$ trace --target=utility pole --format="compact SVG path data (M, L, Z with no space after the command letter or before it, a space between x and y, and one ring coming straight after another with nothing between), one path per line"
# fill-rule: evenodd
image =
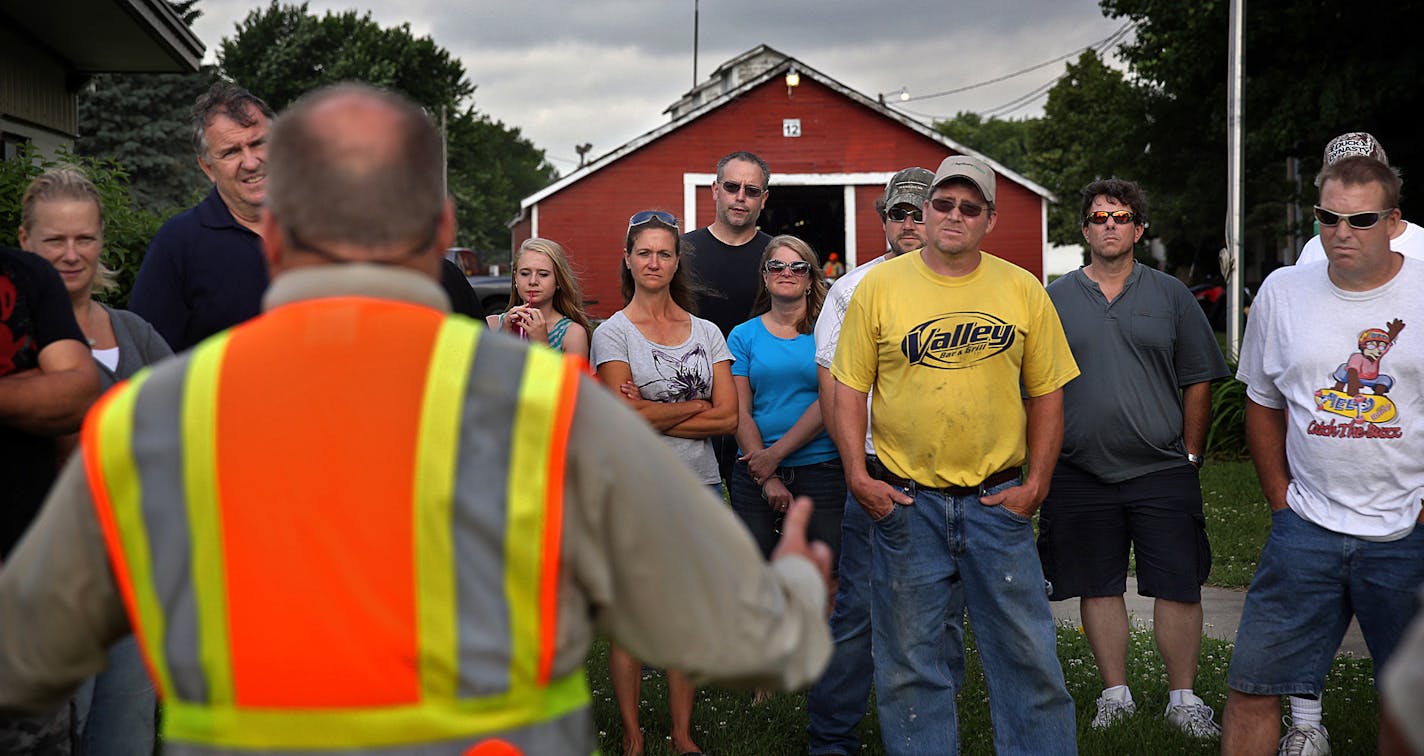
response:
M693 48L692 87L695 88L698 82L698 73L697 69L698 57L699 31L699 4L700 0L694 0L694 30Z
M1243 216L1243 191L1242 186L1244 161L1242 88L1244 84L1244 20L1245 0L1231 0L1230 11L1228 64L1228 206L1226 246L1221 255L1222 274L1226 284L1227 306L1227 345L1233 359L1240 354L1242 315L1242 290L1241 275Z

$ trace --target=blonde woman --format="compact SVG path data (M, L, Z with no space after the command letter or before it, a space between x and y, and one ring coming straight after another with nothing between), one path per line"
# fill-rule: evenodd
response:
M104 222L102 202L97 188L79 170L64 168L47 171L30 183L21 200L20 247L47 260L59 273L69 295L77 321L98 364L103 389L134 374L143 367L173 354L167 343L150 324L131 312L109 308L92 297L96 289L113 287L113 273L102 264ZM86 754L151 753L154 746L156 695L141 661L135 640L131 634L109 649L109 667L84 685L76 695L75 702Z
M143 367L171 355L173 351L149 323L131 312L110 308L93 297L95 290L114 288L114 275L101 261L104 238L104 219L101 199L97 188L78 169L61 168L49 171L33 180L23 195L21 206L21 226L17 234L21 248L39 255L51 263L59 273L69 294L75 317L85 336L100 370L103 389L129 377Z
M585 357L589 356L589 335L593 329L583 311L582 294L562 246L551 240L535 237L521 244L514 261L509 309L503 314L487 316L488 327L544 343L555 349Z

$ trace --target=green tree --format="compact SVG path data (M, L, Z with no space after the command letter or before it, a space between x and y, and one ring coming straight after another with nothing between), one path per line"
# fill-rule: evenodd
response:
M1353 130L1370 131L1386 145L1391 163L1407 176L1424 168L1424 145L1416 139L1423 58L1401 53L1397 37L1387 30L1417 28L1424 19L1424 0L1401 0L1364 22L1356 6L1326 6L1305 0L1285 0L1271 3L1246 3L1244 107L1245 146L1246 264L1263 274L1279 257L1286 228L1285 204L1298 201L1307 209L1317 196L1310 178L1319 169L1322 147L1334 135ZM1192 257L1200 267L1215 269L1215 253L1224 243L1226 196L1228 4L1225 0L1100 0L1106 16L1130 19L1136 24L1135 39L1119 48L1135 86L1145 97L1143 128L1151 143L1140 170L1158 208L1168 203L1157 227L1173 258ZM1300 195L1286 176L1287 157L1299 157L1303 179Z
M218 54L222 73L260 96L278 110L310 90L339 81L358 80L402 92L423 106L439 123L443 113L447 128L449 190L456 201L460 244L475 248L506 248L510 242L506 223L517 213L519 199L549 183L557 176L543 154L517 131L476 112L472 102L475 87L467 77L462 63L428 37L414 37L408 24L384 29L367 14L350 11L314 16L305 5L284 5L275 0L265 8L252 11L238 27L235 36L223 39Z
M47 169L62 165L71 165L81 170L93 181L100 193L104 208L104 237L103 262L117 273L117 288L100 294L100 298L114 306L125 307L134 278L148 244L164 219L137 206L132 199L128 173L114 160L74 155L63 150L53 159L45 158L31 146L23 145L15 158L0 161L0 245L17 246L17 233L21 218L21 199L30 182Z
M197 165L191 139L189 110L195 99L211 85L216 72L206 66L198 72L171 74L100 74L93 77L78 94L78 125L80 133L74 148L79 155L116 160L124 166L131 177L130 188L138 205L156 213L191 205L209 184ZM170 0L170 5L188 25L201 15L194 0Z
M986 119L973 112L960 112L954 118L934 123L935 130L964 145L991 157L1014 171L1027 175L1032 170L1031 157L1034 151L1031 137L1039 119L1006 120L993 117Z
M1060 201L1049 210L1049 239L1055 244L1082 245L1080 192L1089 182L1101 178L1118 177L1148 184L1141 168L1151 132L1144 128L1143 94L1125 79L1122 72L1107 66L1091 49L1067 66L1065 76L1050 90L1042 118L1032 124L1031 141L1034 147L1026 174L1053 191ZM1154 233L1161 225L1161 219L1170 212L1149 188L1150 212Z

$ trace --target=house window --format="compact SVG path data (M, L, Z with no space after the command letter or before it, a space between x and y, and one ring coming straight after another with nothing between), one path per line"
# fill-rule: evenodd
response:
M0 142L3 142L3 159L7 160L18 157L21 146L29 143L30 139L25 136L8 132L0 132Z

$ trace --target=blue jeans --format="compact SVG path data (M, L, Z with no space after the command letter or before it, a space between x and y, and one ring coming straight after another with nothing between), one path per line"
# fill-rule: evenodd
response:
M870 597L871 565L870 535L874 524L853 495L847 494L844 501L838 569L839 581L830 625L834 646L833 655L823 675L807 693L809 754L859 754L859 742L854 729L866 713L872 678Z
M956 625L965 605L975 632L988 689L996 754L1077 754L1075 712L1056 653L1056 634L1030 520L999 506L984 506L976 494L952 497L911 487L903 490L915 500L913 506L897 506L875 524L872 540L872 619L878 711L884 745L888 754L954 754L959 748L956 700L959 687L950 655L945 652L946 624ZM1019 484L1015 480L981 492L987 496Z
M1321 528L1286 508L1272 513L1271 529L1246 597L1227 680L1229 688L1253 695L1319 695L1352 615L1358 619L1376 670L1383 670L1416 611L1416 592L1424 581L1424 527L1416 527L1408 537L1389 542L1373 542Z
M110 647L108 668L84 683L75 697L77 729L81 731L85 754L107 756L146 756L154 751L156 695L142 660L135 636L129 635Z

